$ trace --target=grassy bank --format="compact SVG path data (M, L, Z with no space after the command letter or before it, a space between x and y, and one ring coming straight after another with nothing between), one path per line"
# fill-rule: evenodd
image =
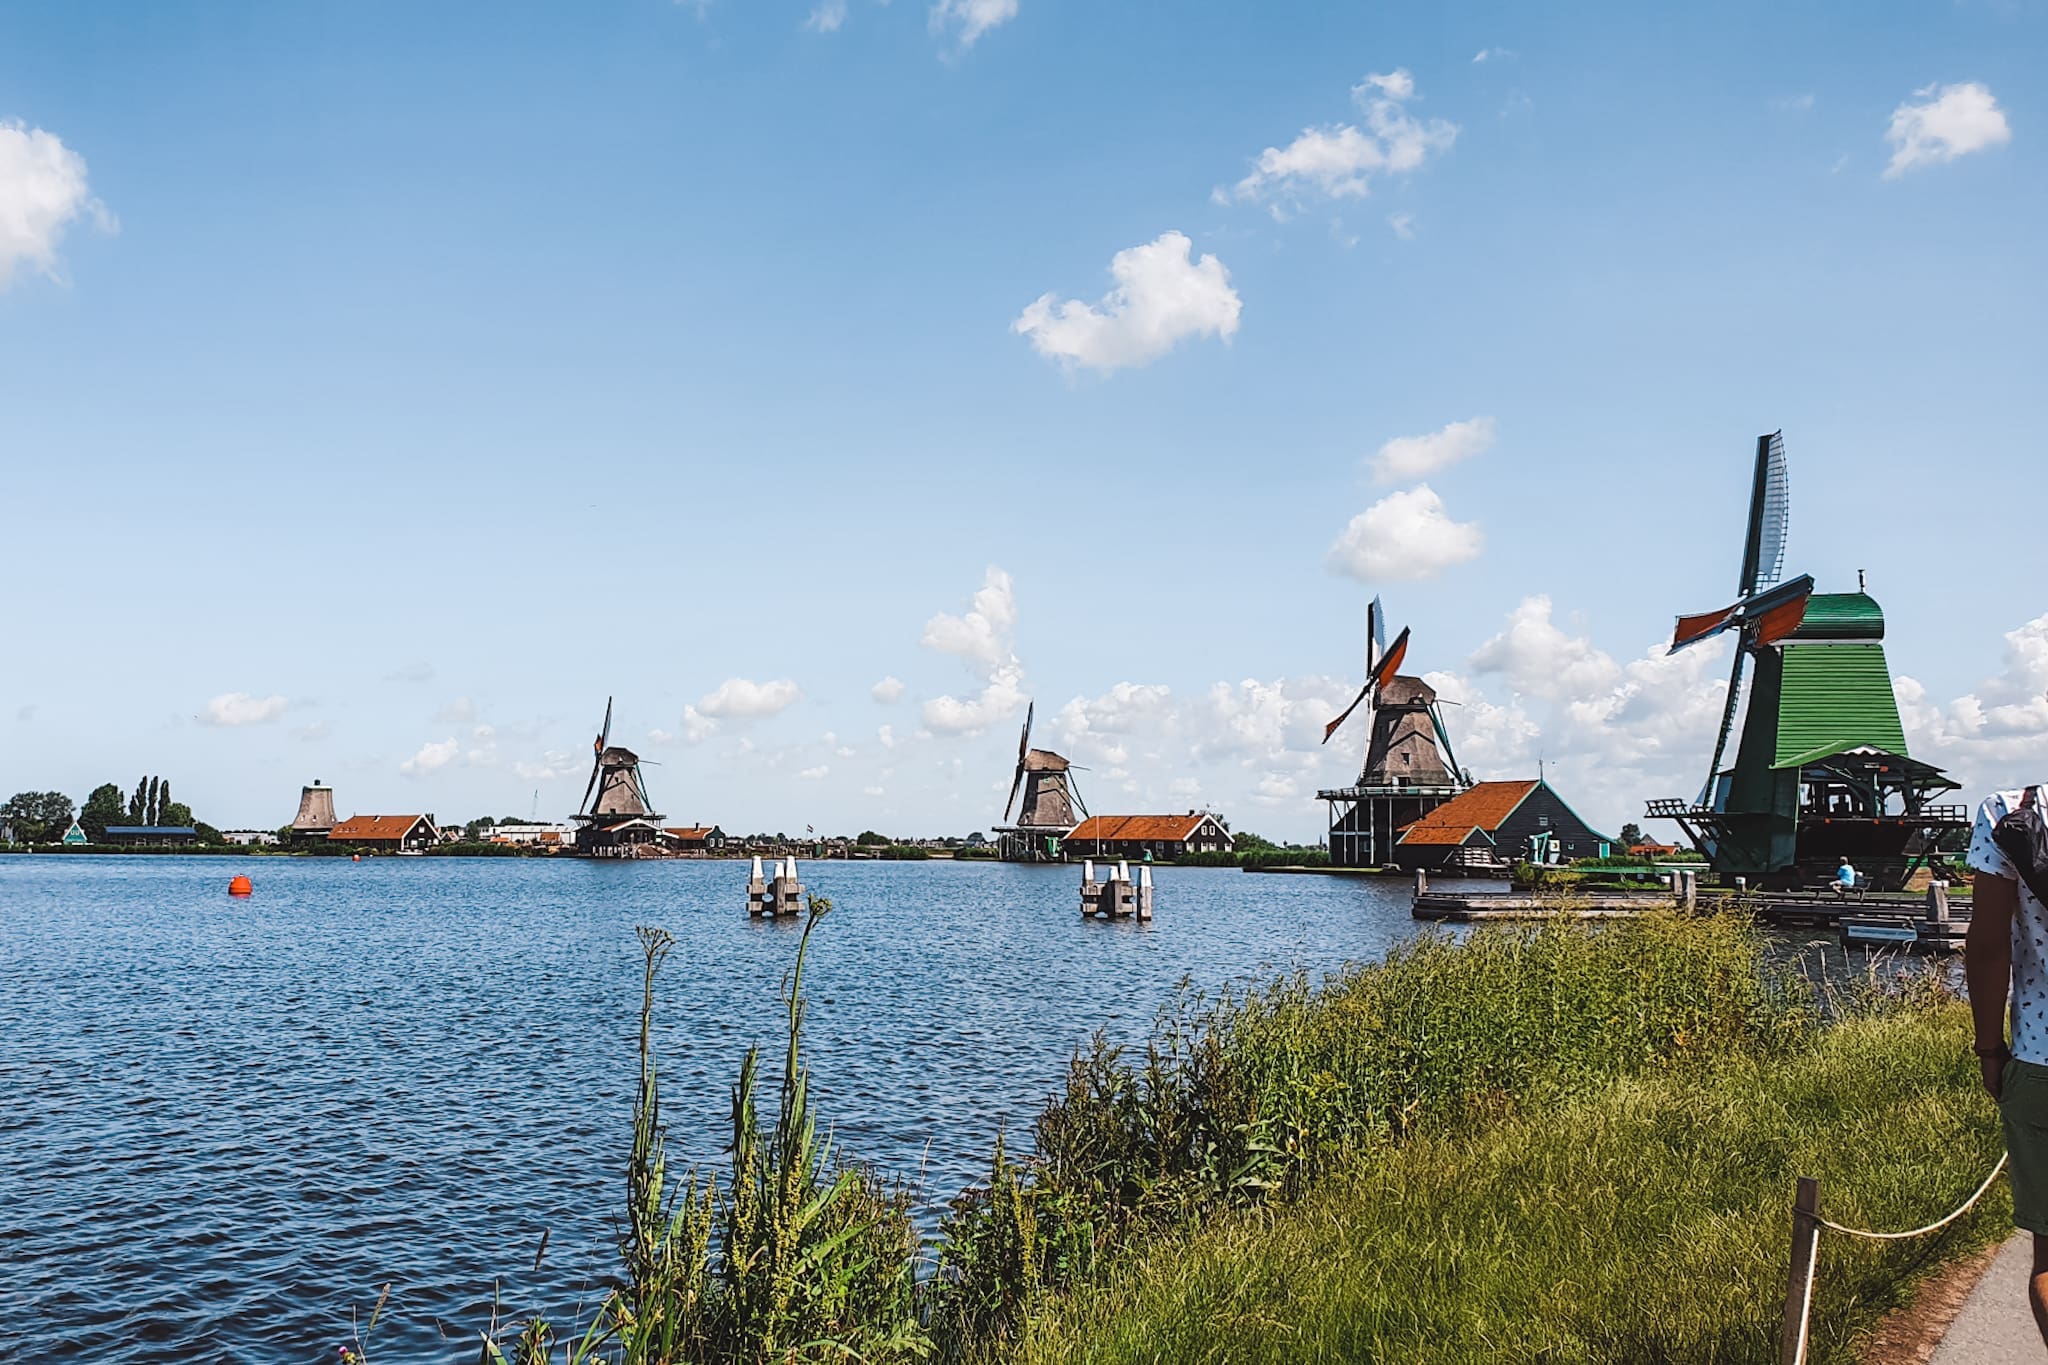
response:
M986 1183L953 1201L936 1246L917 1244L909 1196L822 1142L801 1053L803 948L790 984L787 1046L775 1081L749 1052L734 1090L730 1165L721 1178L666 1172L651 1023L667 936L648 930L639 1089L619 1280L596 1317L553 1328L531 1318L503 1341L511 1360L654 1362L806 1360L1765 1360L1783 1269L1792 1176L1819 1174L1832 1215L1885 1227L1920 1221L1968 1190L1996 1150L1990 1107L1972 1092L1958 1007L1934 987L1817 995L1767 961L1758 935L1731 918L1652 916L1595 925L1565 920L1487 927L1460 944L1427 937L1326 979L1287 978L1245 995L1176 998L1142 1048L1123 1050L1100 1038L1077 1054L1020 1161L998 1144ZM2004 1213L1997 1201L1935 1242L1870 1251L1830 1243L1822 1267L1817 1359L1838 1359L1856 1331L1898 1296L1900 1276L1991 1235ZM756 1089L777 1095L773 1124L756 1117Z
M2000 1151L1993 1108L1976 1089L1964 1009L1954 1005L1849 1021L1787 1055L1727 1055L1712 1065L1623 1080L1550 1113L1521 1115L1478 1131L1418 1139L1333 1175L1289 1209L1229 1217L1154 1246L1102 1283L1038 1314L1013 1359L1038 1365L1069 1361L1773 1361L1788 1246L1787 1208L1795 1175L1819 1176L1827 1215L1855 1226L1895 1229L1927 1222L1965 1199ZM2009 1230L2009 1203L2001 1182L1974 1213L1937 1237L1898 1245L1822 1239L1811 1360L1854 1360L1857 1340L1922 1271Z

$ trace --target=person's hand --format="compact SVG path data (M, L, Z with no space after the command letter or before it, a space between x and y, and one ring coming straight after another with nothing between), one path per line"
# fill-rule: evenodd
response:
M2007 1056L2004 1052L1987 1055L1979 1054L1980 1069L1982 1085L1987 1093L1995 1102L2002 1099L2003 1077Z

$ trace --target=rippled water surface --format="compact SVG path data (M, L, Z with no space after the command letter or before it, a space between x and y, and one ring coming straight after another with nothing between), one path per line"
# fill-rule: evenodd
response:
M0 1316L0 1359L329 1361L388 1282L391 1302L369 1345L381 1360L473 1360L495 1286L509 1308L573 1312L611 1267L636 1057L639 923L670 928L679 944L658 990L660 1042L672 1159L716 1161L740 1054L757 1039L777 1072L778 990L798 942L796 925L748 920L738 863L440 859L320 860L38 856L0 858ZM1139 1035L1184 976L1203 988L1374 957L1415 930L1401 882L1163 868L1153 924L1084 922L1077 913L1078 869L980 864L807 864L803 880L838 906L813 939L808 1042L822 1112L848 1153L921 1181L935 1203L976 1178L998 1128L1024 1133L1074 1047L1097 1028ZM253 899L230 900L226 880L244 870L257 882Z

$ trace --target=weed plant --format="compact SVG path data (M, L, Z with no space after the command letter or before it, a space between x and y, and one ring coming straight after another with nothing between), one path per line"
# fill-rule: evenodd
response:
M639 1075L627 1180L627 1213L621 1239L622 1279L580 1338L561 1344L568 1365L724 1365L860 1360L879 1364L920 1359L929 1352L915 1302L919 1247L908 1189L887 1184L865 1168L842 1162L818 1130L801 1045L805 1016L802 974L811 935L831 903L813 896L786 998L788 1039L774 1125L764 1129L758 1116L759 1049L749 1048L732 1092L730 1170L725 1185L692 1172L679 1186L669 1181L653 1028L655 982L674 942L665 930L640 929L644 966ZM555 1333L537 1317L521 1325L508 1350L486 1335L486 1360L538 1365L555 1360Z

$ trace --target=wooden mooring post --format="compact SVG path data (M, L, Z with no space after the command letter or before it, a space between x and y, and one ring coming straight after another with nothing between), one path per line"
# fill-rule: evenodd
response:
M1948 894L1949 883L1943 879L1930 880L1926 895L1926 918L1930 924L1944 926L1951 922L1951 915Z
M801 913L804 906L805 889L798 880L795 857L789 857L775 861L773 876L765 876L761 858L757 856L752 859L747 895L749 916L764 917L794 916Z
M1780 1365L1803 1365L1805 1355L1816 1250L1820 1228L1818 1210L1818 1182L1815 1178L1798 1177L1792 1216L1790 1261L1780 1337Z
M1121 861L1106 870L1107 875L1098 881L1093 860L1086 860L1080 894L1080 908L1083 916L1111 919L1134 917L1143 922L1153 918L1153 886L1150 866L1141 865L1136 880L1132 879L1128 862Z

